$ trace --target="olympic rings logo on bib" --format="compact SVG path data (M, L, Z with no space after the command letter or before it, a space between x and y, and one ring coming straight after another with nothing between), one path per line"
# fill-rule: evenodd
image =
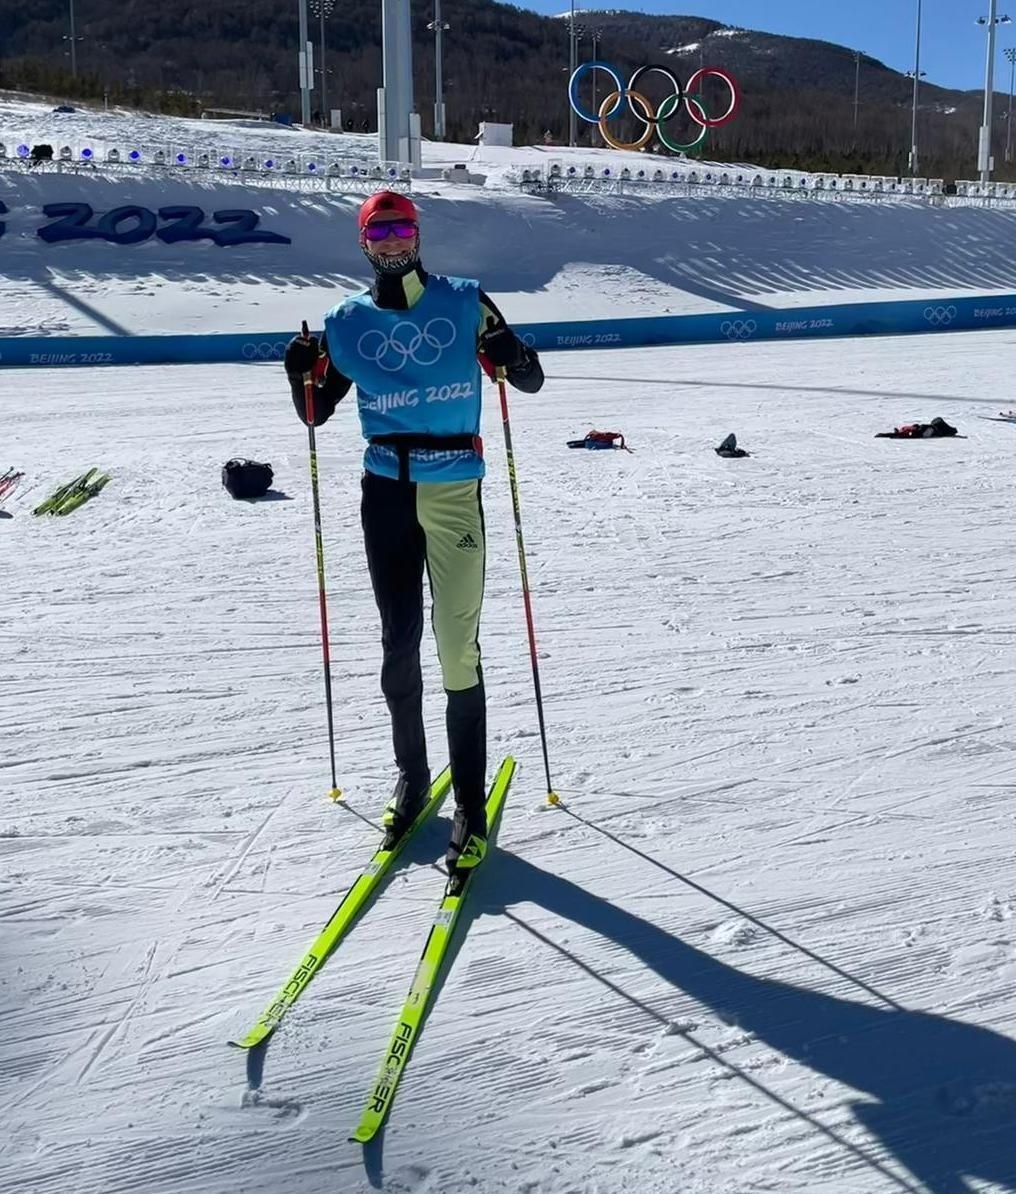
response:
M422 329L410 320L399 321L388 335L378 329L371 329L362 334L357 345L360 356L387 372L396 372L411 361L419 366L426 367L434 365L441 359L443 352L453 344L456 338L456 329L451 320L444 317L434 317Z
M606 144L616 150L641 150L656 136L665 147L675 153L687 152L701 145L709 129L721 127L734 118L740 105L741 95L734 78L726 71L716 67L704 67L693 74L686 85L682 84L674 72L665 66L645 65L635 70L625 87L617 70L606 62L594 60L580 65L570 78L568 90L570 106L583 121L597 125ZM578 97L578 86L584 76L596 70L604 71L610 78L614 88L600 104L597 112L593 114L583 107ZM698 86L708 78L717 78L726 85L730 93L729 103L725 112L718 116L708 116L701 98L695 94ZM613 136L607 123L619 115L625 100L631 114L645 125L645 132L633 142L622 142ZM695 140L684 144L674 141L666 131L665 123L677 115L682 106L700 130ZM649 99L638 90L639 82L651 73L661 74L672 87L672 94L666 97L657 110Z

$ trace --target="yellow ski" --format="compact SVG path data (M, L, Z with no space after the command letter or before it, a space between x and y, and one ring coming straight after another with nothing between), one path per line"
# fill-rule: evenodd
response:
M441 969L457 920L471 881L478 867L459 871L449 879L438 912L432 925L413 981L358 1127L350 1139L360 1143L368 1143L381 1128L393 1101L398 1083L420 1030L437 977ZM516 767L515 759L508 757L502 763L489 791L486 804L488 837L492 834L504 805Z
M414 834L438 807L451 786L451 770L446 767L433 782L427 802L413 823L391 849L378 848L365 869L346 894L285 985L255 1024L242 1038L229 1043L250 1050L268 1039L314 976L351 928L360 913L376 891L385 875Z

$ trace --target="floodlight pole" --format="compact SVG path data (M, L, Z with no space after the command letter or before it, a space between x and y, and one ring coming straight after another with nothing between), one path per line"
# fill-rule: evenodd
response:
M1005 50L1005 55L1011 66L1010 77L1009 101L1007 119L1006 161L1012 161L1012 113L1014 90L1016 83L1016 49L1010 47Z
M569 35L569 82L573 76L577 68L577 51L575 35L575 0L570 0ZM569 104L569 145L573 148L577 143L577 116L573 105Z
M918 173L918 155L917 132L919 97L920 69L921 34L922 12L922 0L917 0L916 40L912 111L911 152L910 159L911 173L912 177L916 177Z
M70 40L70 47L71 69L72 77L77 78L76 38L75 15L74 0L69 0Z
M412 34L410 0L381 0L382 26L383 82L378 94L379 155L381 160L418 166L420 152L419 115L415 112L412 67Z
M862 52L854 51L855 63L855 75L854 108L853 125L856 141L856 136L858 127L859 111L860 71Z
M980 181L984 184L990 182L993 163L991 152L991 142L993 111L994 65L996 50L996 25L1010 23L1010 18L1006 15L999 17L997 13L997 0L990 0L988 18L978 18L977 23L988 26L988 43L985 75L984 116L979 136L978 163Z
M326 0L319 0L320 4L320 61L321 83L321 103L322 123L324 127L328 127L329 122L328 117L326 70L325 43L326 33L326 10L328 6Z
M443 34L451 27L442 20L441 7L441 0L434 0L434 20L427 25L428 30L435 34L435 94L434 117L434 140L445 140L446 129L443 76Z
M308 7L307 0L298 0L299 20L299 36L298 67L300 78L301 108L301 123L305 126L310 125L311 106L312 66L311 49L308 30Z

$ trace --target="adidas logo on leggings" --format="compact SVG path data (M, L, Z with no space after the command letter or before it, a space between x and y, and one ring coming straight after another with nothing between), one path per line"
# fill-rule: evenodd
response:
M479 550L478 544L470 533L466 533L457 543L458 549L465 551L473 552Z

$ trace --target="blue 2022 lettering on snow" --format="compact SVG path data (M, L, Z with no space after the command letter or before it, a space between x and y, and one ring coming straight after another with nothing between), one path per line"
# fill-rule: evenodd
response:
M211 214L211 226L204 223L206 217L203 209L188 205L161 206L157 213L137 205L125 205L106 212L93 223L95 213L90 205L80 202L46 204L42 212L50 222L37 229L37 237L50 244L74 240L102 240L118 245L137 244L154 237L168 244L208 240L222 248L251 243L292 244L291 238L259 227L259 213L244 209L220 209ZM8 210L0 203L0 213ZM0 221L0 236L5 228Z

